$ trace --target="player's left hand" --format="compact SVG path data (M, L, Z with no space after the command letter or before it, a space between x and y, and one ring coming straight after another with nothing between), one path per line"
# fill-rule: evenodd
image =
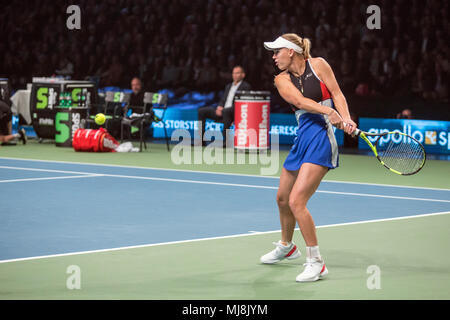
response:
M343 121L345 124L343 129L346 134L352 135L355 130L356 130L357 126L355 122L352 119L348 118L344 118Z

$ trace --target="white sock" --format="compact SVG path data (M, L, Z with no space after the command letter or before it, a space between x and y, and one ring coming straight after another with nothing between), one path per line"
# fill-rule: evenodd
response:
M286 245L282 244L283 241L280 240L280 242L283 246L287 247L291 246L291 243L293 242L286 242L285 241Z
M307 258L314 259L312 258L316 258L320 260L321 260L320 252L319 250L319 246L307 246L306 249Z

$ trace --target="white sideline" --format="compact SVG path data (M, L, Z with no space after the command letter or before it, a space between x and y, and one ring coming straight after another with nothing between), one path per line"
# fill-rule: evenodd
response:
M108 177L134 179L148 180L172 182L187 183L202 184L226 186L252 188L277 190L279 187L271 186L251 185L208 181L181 179L151 177L110 174L100 174L89 172L80 172L46 169L0 166L0 168L17 170L42 171L65 173L75 173L93 177ZM357 193L322 190L317 190L316 193L321 193L345 195L367 197L374 197L405 200L422 201L439 202L450 203L450 200L439 199L421 198L410 197L394 196L374 194ZM55 178L31 178L29 179L17 179L16 181L50 180ZM3 180L7 182L14 180Z
M249 231L249 233L225 236L211 237L195 239L175 241L141 245L119 247L115 248L104 249L84 251L40 256L20 258L4 260L0 260L0 264L3 263L15 262L41 259L57 257L61 257L93 253L97 253L117 251L131 249L150 247L168 245L187 243L211 240L215 240L251 236L258 235L281 232L281 230L276 230L272 231L267 231L261 232L253 231ZM389 218L378 219L336 224L318 226L315 228L324 228L353 225L371 223L418 218L440 215L450 214L450 210L445 212L441 212L424 214L408 216ZM298 228L296 228L297 232Z
M71 164L93 166L113 167L149 170L173 171L175 172L198 173L204 174L227 175L234 176L255 177L264 178L279 179L279 176L267 176L247 174L232 173L216 172L209 171L191 170L177 169L167 168L147 167L133 166L122 165L89 163L81 162L76 162L57 160L50 160L28 159L24 158L4 157L0 157L0 159L25 161L36 162L52 163ZM450 188L443 188L421 187L400 185L382 184L376 183L354 182L349 181L329 180L324 179L323 182L336 183L356 184L361 185L372 185L377 186L396 187L403 188L422 189L433 190L450 191Z
M88 175L84 174L86 175L68 176L63 176L49 177L33 178L13 179L4 180L0 180L0 183L10 183L17 182L34 181L53 180L64 179L83 178L90 177L94 177L103 176L100 174L92 174Z

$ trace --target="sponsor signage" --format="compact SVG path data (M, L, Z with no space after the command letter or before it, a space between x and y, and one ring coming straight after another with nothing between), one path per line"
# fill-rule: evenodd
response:
M450 121L424 120L396 119L364 118L360 118L359 123L359 128L364 131L371 133L379 133L391 131L398 131L409 135L418 140L424 147L427 153L440 154L450 154ZM359 149L369 149L367 144L360 140L359 145ZM367 137L373 142L377 137ZM403 137L399 135L395 135L398 139L403 139Z

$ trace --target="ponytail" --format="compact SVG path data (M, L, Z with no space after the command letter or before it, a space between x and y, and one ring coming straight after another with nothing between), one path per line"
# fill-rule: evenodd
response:
M311 57L310 51L311 47L311 41L307 38L303 38L302 40L302 44L303 54L305 58L306 59L312 58Z
M283 38L301 47L303 51L302 56L306 59L312 58L311 57L310 51L311 47L311 43L310 39L306 38L302 38L296 34L294 33L289 33L281 35Z

